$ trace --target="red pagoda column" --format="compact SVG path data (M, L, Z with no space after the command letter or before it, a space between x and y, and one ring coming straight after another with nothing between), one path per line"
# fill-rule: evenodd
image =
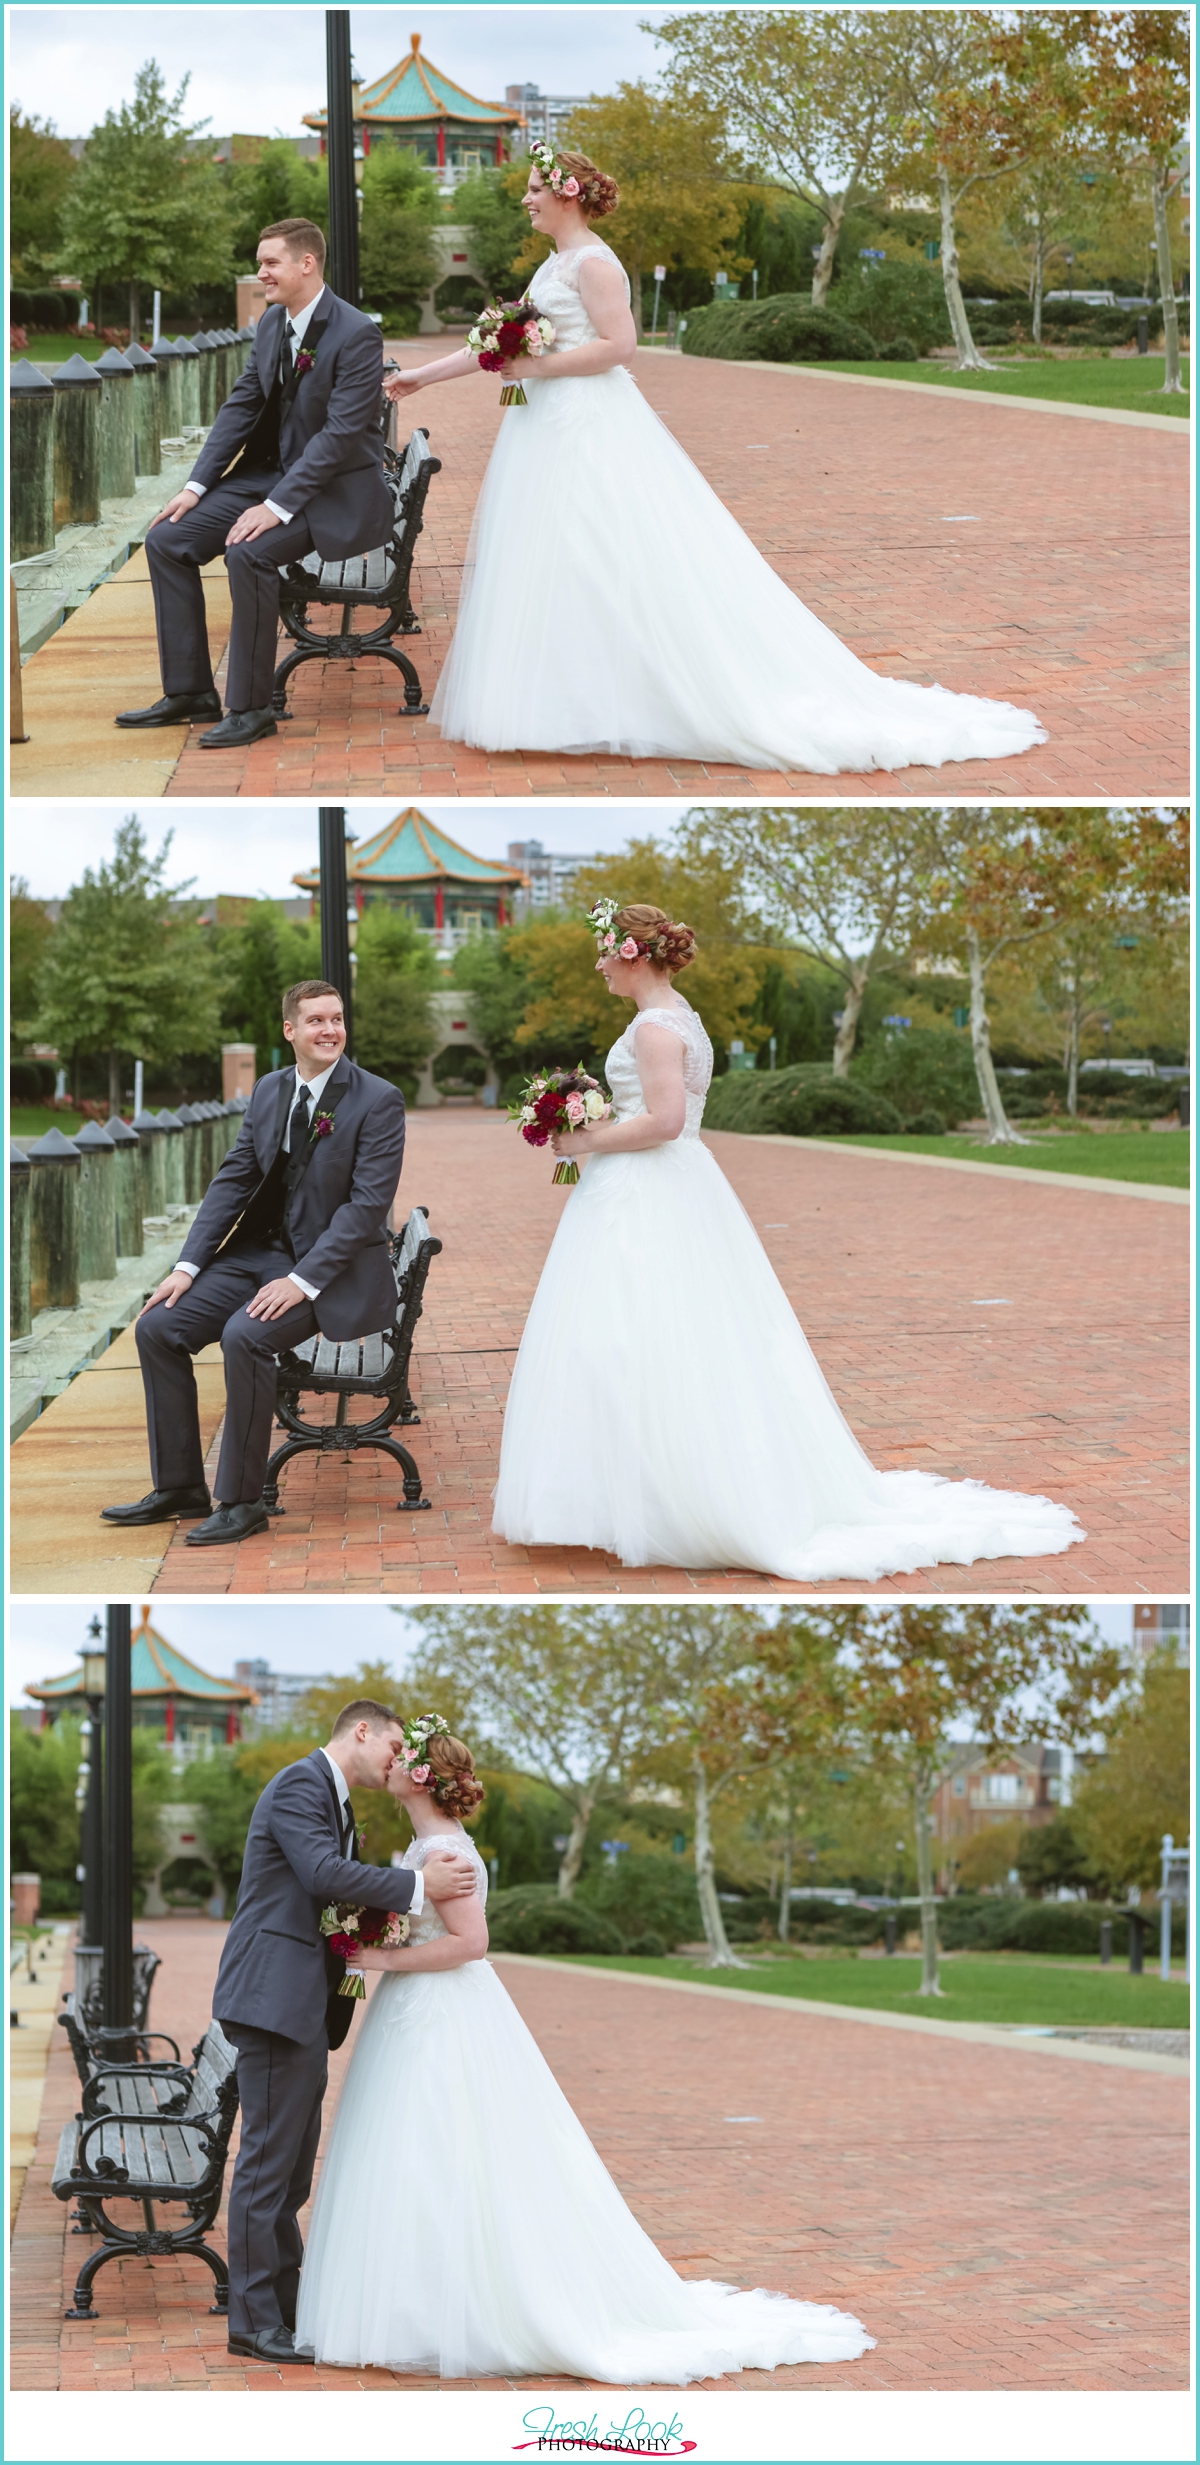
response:
M175 1740L175 1704L173 1696L168 1695L165 1707L165 1740L167 1744L173 1744Z
M435 885L435 928L440 934L444 928L444 885L440 878Z
M239 1732L239 1723L236 1711L232 1707L227 1714L226 1733L226 1744L231 1746L238 1742Z
M445 144L445 130L443 121L439 121L437 129L437 163L439 168L444 168L446 159Z

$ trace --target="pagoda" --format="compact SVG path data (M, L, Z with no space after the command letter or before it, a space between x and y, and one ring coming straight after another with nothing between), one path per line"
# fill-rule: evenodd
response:
M141 1626L133 1633L131 1651L132 1726L159 1732L162 1743L181 1748L187 1756L207 1755L215 1745L234 1744L240 1739L242 1716L259 1701L253 1688L235 1681L214 1678L188 1659L151 1624L148 1604L143 1604ZM42 1727L49 1726L64 1713L87 1717L82 1666L59 1677L26 1686L25 1692L42 1706Z
M523 113L509 105L481 100L466 92L421 56L421 35L412 34L410 51L392 70L368 84L353 88L354 141L366 158L379 143L400 146L431 167L467 172L506 160L506 146L513 130L525 126ZM322 156L327 150L327 111L322 109L303 116L305 126L319 134Z
M519 868L472 855L417 809L409 807L372 838L347 849L347 883L358 913L374 903L405 911L421 929L441 938L500 928L512 921L514 894L526 885L526 876ZM317 868L293 875L296 886L312 895L314 915L318 910L320 876Z

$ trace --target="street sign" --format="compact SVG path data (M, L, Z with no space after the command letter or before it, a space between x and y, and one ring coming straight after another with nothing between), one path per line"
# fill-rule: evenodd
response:
M653 270L655 282L661 283L665 279L666 269L664 265L656 265Z

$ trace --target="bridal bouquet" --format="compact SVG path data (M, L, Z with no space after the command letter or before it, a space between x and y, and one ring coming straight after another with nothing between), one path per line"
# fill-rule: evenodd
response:
M514 302L497 302L484 310L467 336L467 348L478 356L482 369L497 373L523 357L538 358L555 339L555 329L549 319L539 315L533 303L526 297ZM505 383L500 392L500 407L524 407L528 400L520 381Z
M509 1107L509 1118L520 1123L523 1139L538 1148L548 1143L553 1134L580 1130L608 1117L613 1109L597 1081L578 1066L573 1070L551 1070L530 1078L516 1103ZM559 1159L552 1179L557 1184L575 1184L580 1176L575 1160Z
M321 1913L320 1930L330 1943L332 1949L348 1961L346 1971L338 1986L338 1994L353 1999L364 1999L366 1990L364 1972L353 1964L355 1953L364 1948L397 1948L408 1939L409 1918L401 1913L362 1907L348 1902L328 1905Z

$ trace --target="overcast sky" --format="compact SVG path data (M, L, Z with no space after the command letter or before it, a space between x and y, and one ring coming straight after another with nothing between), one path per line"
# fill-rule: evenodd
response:
M323 106L325 79L324 11L318 7L15 8L10 11L8 93L28 113L52 119L63 136L80 137L132 95L136 69L155 57L172 93L190 73L186 110L189 122L210 121L210 134L304 135L303 114ZM610 92L620 81L654 78L667 52L640 29L641 21L660 22L670 12L646 6L541 6L518 8L355 8L350 12L354 70L365 84L388 72L407 51L412 28L420 30L425 53L451 80L482 99L502 101L506 85L532 81L546 94L579 95Z
M348 1674L364 1661L382 1658L400 1673L420 1630L384 1602L359 1597L351 1605L293 1600L152 1603L152 1621L168 1640L213 1675L231 1676L237 1659L263 1657L279 1672L311 1675ZM104 1615L104 1602L85 1599L69 1603L14 1602L10 1615L6 1657L9 1704L29 1708L25 1685L70 1670L78 1659L92 1614ZM1098 1605L1092 1613L1103 1635L1124 1646L1131 1642L1132 1604Z
M26 880L33 897L59 898L112 851L116 829L129 812L138 812L150 851L157 852L168 832L173 834L166 879L171 886L194 879L194 895L207 898L223 893L284 899L298 896L291 875L315 865L318 857L318 810L316 804L193 805L156 800L146 808L14 801L8 809L7 860L10 874ZM539 800L536 804L458 803L429 812L450 836L477 856L504 861L510 842L536 838L553 853L616 853L633 838L664 837L689 808L661 801L636 806L608 800L559 806ZM357 840L367 840L405 808L401 800L383 804L355 804L348 816Z

